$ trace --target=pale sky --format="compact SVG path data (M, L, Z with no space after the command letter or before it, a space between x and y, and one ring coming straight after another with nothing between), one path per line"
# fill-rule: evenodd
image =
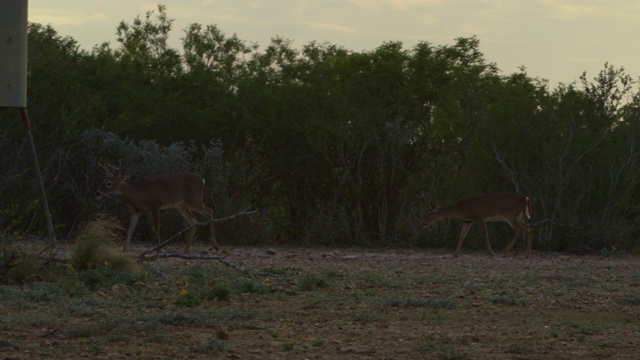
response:
M169 44L180 51L185 28L190 24L215 25L228 36L235 34L247 44L258 43L262 51L276 35L293 41L293 47L298 49L312 41L332 43L357 52L375 49L386 41L401 41L408 50L422 40L435 45L453 45L457 37L478 36L486 61L496 63L504 76L518 71L519 66L524 66L530 76L548 79L553 89L559 82L570 83L577 80L584 70L590 80L608 63L625 69L635 79L640 78L640 1L633 0L331 0L165 0L161 2L130 0L29 0L29 21L53 25L61 36L72 36L85 50L103 42L109 42L114 49L118 44L115 39L116 28L121 19L130 23L138 14L142 19L148 10L157 10L157 3L167 5L167 15L175 20Z

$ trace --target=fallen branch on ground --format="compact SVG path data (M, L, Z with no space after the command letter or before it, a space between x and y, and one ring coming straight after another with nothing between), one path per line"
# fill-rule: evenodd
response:
M167 245L174 240L190 230L195 227L208 225L212 223L227 221L243 215L250 215L256 212L255 210L247 211L249 210L245 210L238 213L224 218L214 219L199 223L191 225L185 228L169 238L157 246L142 253L138 256L143 257L148 254L159 250Z
M239 266L227 260L226 261L226 256L210 255L195 255L175 253L160 253L146 257L146 259L165 258L170 258L172 257L193 260L191 259L200 260L216 260L238 271L244 271Z
M175 253L161 253L146 257L143 259L168 258L174 257L177 258L193 260L216 260L232 268L237 271L241 272L246 271L237 265L225 259L229 254L224 256L212 255L195 255ZM264 271L259 271L254 274L256 275L269 276L277 278L283 280L288 278L278 274Z

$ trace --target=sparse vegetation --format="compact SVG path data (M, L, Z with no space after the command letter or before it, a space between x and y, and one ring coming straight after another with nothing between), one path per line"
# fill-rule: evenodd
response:
M40 274L24 282L13 282L0 286L0 352L7 358L29 354L33 357L70 358L117 356L148 358L163 356L263 358L281 357L308 358L321 352L324 357L425 358L443 359L544 358L566 358L580 352L603 358L635 353L627 344L635 341L632 335L620 341L621 332L633 333L637 328L629 320L640 315L639 297L635 287L640 275L630 257L594 257L554 259L532 258L525 263L520 259L488 259L482 254L455 259L427 254L398 255L380 254L319 263L306 256L298 256L300 249L283 249L270 256L254 256L256 249L234 249L226 260L242 262L244 271L237 271L217 262L163 259L117 270L100 256L124 256L95 244L95 238L108 238L109 226L99 222L82 231L91 246L75 241L70 244L69 254L76 256L74 266L62 266L57 277L44 280ZM253 268L284 274L283 278L260 274Z

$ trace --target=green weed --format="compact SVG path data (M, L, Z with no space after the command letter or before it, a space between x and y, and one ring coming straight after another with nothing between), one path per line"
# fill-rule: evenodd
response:
M220 355L226 348L226 341L216 338L210 338L204 343L193 347L193 351L206 354L213 355Z
M531 351L529 347L521 344L516 343L511 345L505 350L505 353L514 354L525 354L530 352Z
M516 295L512 294L505 294L497 296L496 296L491 299L492 304L497 304L513 306L520 305L526 305L526 301L517 297Z
M394 307L394 306L411 307L430 307L436 309L449 309L457 307L457 303L455 300L447 299L431 299L413 298L408 299L393 299L388 301L388 305Z
M314 274L307 274L300 280L299 289L302 291L315 291L321 288L325 288L329 286L329 282L325 279Z
M462 350L452 347L448 347L446 348L441 350L440 354L440 358L444 360L460 360L469 358L469 357L468 353Z
M207 300L232 301L231 300L233 292L230 286L226 283L218 283L210 286L204 291L204 298Z

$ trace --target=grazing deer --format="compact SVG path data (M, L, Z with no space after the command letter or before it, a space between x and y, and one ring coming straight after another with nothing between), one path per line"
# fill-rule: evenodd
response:
M458 257L463 242L471 226L477 224L486 243L488 253L490 257L494 256L489 240L486 222L501 221L507 222L515 232L514 238L509 242L504 251L505 254L509 253L517 240L521 237L524 231L527 235L527 250L525 258L529 258L531 251L533 230L524 220L531 217L531 207L529 198L520 194L491 194L476 196L464 199L452 205L438 208L432 206L423 223L423 227L428 227L438 221L446 219L457 219L463 221L463 226L458 241L454 257Z
M133 180L126 176L115 175L105 168L107 172L106 178L96 191L100 197L112 194L122 196L129 205L131 212L130 222L127 234L125 249L128 248L139 219L141 213L151 212L154 217L156 238L160 244L160 236L159 231L161 210L175 208L190 225L197 224L199 219L191 211L195 211L205 216L209 221L214 218L213 210L203 205L204 180L200 175L190 172L186 172L162 175L148 176ZM217 250L218 248L214 232L214 224L209 223L209 237L213 248ZM191 243L196 231L196 226L189 231L186 246L186 253L190 250Z

